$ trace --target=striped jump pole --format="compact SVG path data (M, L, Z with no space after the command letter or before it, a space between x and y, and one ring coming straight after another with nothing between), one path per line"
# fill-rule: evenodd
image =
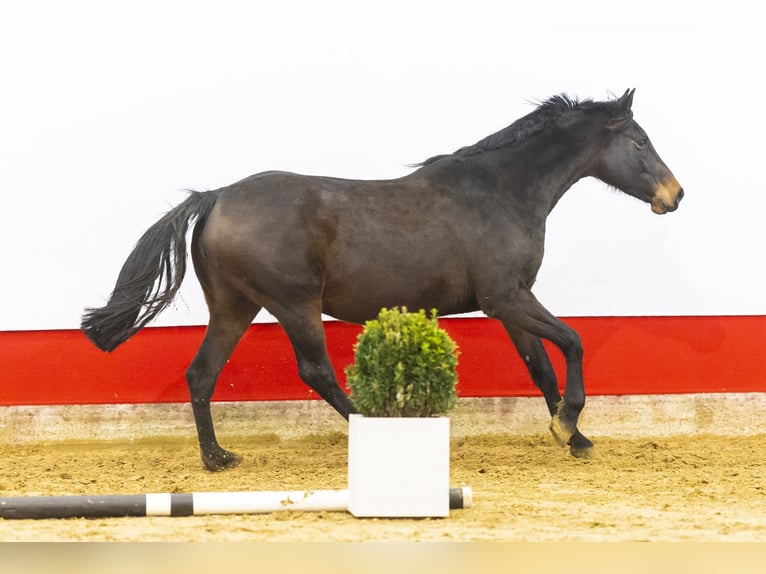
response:
M179 494L173 493L161 493L133 495L81 496L37 496L0 498L0 518L9 519L90 518L141 516L176 516L271 513L286 510L343 512L348 510L349 490L306 490L302 491L219 492ZM460 487L449 490L450 509L470 508L472 502L472 492L470 487Z

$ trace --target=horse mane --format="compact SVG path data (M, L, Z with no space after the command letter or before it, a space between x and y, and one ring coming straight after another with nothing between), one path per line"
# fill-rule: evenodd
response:
M450 154L435 155L416 166L426 166L448 157L473 156L484 152L515 145L545 130L556 123L564 115L573 110L600 110L607 113L613 112L617 107L617 100L595 102L591 99L579 100L564 94L559 94L539 103L535 110L506 127L486 137L472 145L463 147Z

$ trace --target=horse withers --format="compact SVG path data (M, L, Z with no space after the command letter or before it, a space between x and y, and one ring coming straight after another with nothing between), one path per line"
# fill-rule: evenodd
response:
M264 307L278 319L292 344L301 378L344 417L355 410L338 383L327 353L321 313L357 324L375 317L382 307L436 308L441 315L480 311L502 323L549 407L553 437L578 457L588 456L593 445L576 427L585 399L582 371L582 346L578 334L543 308L531 291L542 261L546 218L564 193L579 179L591 176L649 204L655 214L674 211L685 193L632 115L633 89L619 98L601 102L554 96L506 128L454 153L431 157L402 179L361 181L278 172L264 172L211 192L194 192L145 232L124 264L106 306L85 311L81 329L99 348L110 352L141 329L172 301L185 275L186 233L195 219L190 253L211 314L205 337L186 374L203 461L208 470L221 470L238 464L240 458L218 445L209 405L219 373L256 314ZM563 397L541 339L553 341L566 359L566 379Z

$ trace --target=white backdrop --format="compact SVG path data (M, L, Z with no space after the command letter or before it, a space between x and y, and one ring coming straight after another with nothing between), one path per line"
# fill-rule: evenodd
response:
M765 314L764 231L763 135L766 131L761 99L766 91L762 62L766 47L755 3L587 2L447 2L295 2L159 1L103 2L5 1L0 8L0 158L2 285L1 330L77 328L83 306L99 306L109 294L124 259L144 229L184 197L183 188L212 189L268 168L355 178L394 178L409 172L405 165L472 143L532 110L531 102L559 93L602 99L636 86L634 114L687 192L678 212L659 217L645 205L589 179L576 184L549 218L546 255L535 292L558 315ZM180 298L155 324L205 324L208 313L191 270Z

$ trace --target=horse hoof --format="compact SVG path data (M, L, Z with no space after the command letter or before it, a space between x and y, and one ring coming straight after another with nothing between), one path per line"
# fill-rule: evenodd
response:
M229 451L223 451L222 454L214 457L203 457L203 462L206 469L212 472L218 472L237 467L242 462L242 458L235 454Z
M549 429L553 437L556 442L560 447L564 447L568 445L571 434L566 431L561 423L559 417L554 416L551 421Z
M570 452L575 458L591 459L594 455L593 443L578 431L577 429L570 439Z
M592 446L584 448L580 447L570 446L570 454L576 458L587 459L592 459L594 456L594 449Z

